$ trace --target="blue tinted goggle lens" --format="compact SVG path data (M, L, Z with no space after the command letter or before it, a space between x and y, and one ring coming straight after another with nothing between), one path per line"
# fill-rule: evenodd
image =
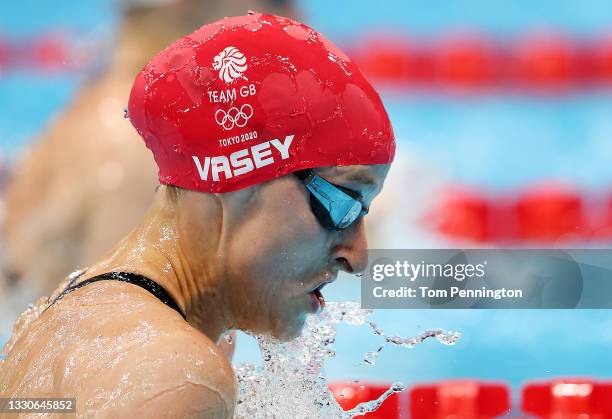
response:
M333 184L318 176L311 170L296 172L296 176L302 181L310 193L310 202L312 211L317 217L322 226L331 230L339 230L347 228L356 221L359 217L367 212L362 203L355 197L351 195L351 191Z

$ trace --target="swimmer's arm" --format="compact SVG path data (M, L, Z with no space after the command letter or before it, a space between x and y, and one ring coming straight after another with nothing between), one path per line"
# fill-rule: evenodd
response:
M234 371L229 361L219 348L199 332L189 333L174 331L170 333L160 333L153 342L145 346L141 345L126 353L120 364L115 369L105 370L102 374L91 378L95 381L86 386L88 394L77 397L77 410L80 402L90 406L102 416L109 417L158 418L181 417L232 418L236 401L237 389ZM118 403L103 402L95 391L103 380L101 376L108 374L114 385L119 384L112 392L119 394L122 401ZM118 377L127 377L124 384L118 383Z
M185 382L176 386L162 390L152 397L147 397L136 411L126 412L139 417L155 418L178 417L202 417L214 419L232 419L234 408L222 393L206 384L190 382Z
M160 369L158 361L150 370L157 370L154 381L160 384L159 389L152 392L144 386L142 401L137 417L185 417L232 418L236 399L236 387L234 371L226 356L209 340L199 333L186 335L178 333L171 336L171 341L159 342L157 360L166 358Z

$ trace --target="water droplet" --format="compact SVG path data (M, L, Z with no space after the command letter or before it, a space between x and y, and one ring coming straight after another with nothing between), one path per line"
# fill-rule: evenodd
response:
M393 392L400 392L404 390L405 390L406 386L403 383L399 382L394 382L391 388Z
M363 362L367 364L372 366L376 364L377 359L384 346L380 346L376 351L366 352L363 359Z

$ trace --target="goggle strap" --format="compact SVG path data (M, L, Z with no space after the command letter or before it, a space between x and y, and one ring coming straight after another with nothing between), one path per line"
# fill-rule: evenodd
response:
M311 169L303 169L305 170L301 170L294 172L295 176L302 181L307 183L313 178L315 174L313 170Z

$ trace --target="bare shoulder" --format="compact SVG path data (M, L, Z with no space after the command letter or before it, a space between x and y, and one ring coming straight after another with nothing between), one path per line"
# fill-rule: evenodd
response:
M131 351L126 357L127 362L134 366L131 373L139 376L136 381L140 383L149 381L150 385L139 385L137 391L133 393L135 405L129 411L142 413L149 417L164 411L163 417L171 417L175 415L179 417L193 415L198 417L223 418L231 418L236 400L236 383L233 368L221 350L203 334L192 328L181 328L173 330L166 330L161 326L154 344L145 349Z
M188 324L174 311L143 290L138 304L134 304L135 299L124 297L133 303L124 306L121 297L112 298L118 293L108 294L104 304L96 304L88 309L90 317L81 321L80 326L87 331L68 352L70 358L60 363L76 365L72 375L63 379L62 394L74 394L77 399L77 408L98 413L108 417L135 415L139 417L192 417L231 418L236 400L236 382L233 368L221 349L205 335ZM80 307L87 297L85 291L81 296ZM122 286L118 284L105 284L98 287ZM96 284L92 284L90 291L95 292ZM141 291L132 287L130 293Z

